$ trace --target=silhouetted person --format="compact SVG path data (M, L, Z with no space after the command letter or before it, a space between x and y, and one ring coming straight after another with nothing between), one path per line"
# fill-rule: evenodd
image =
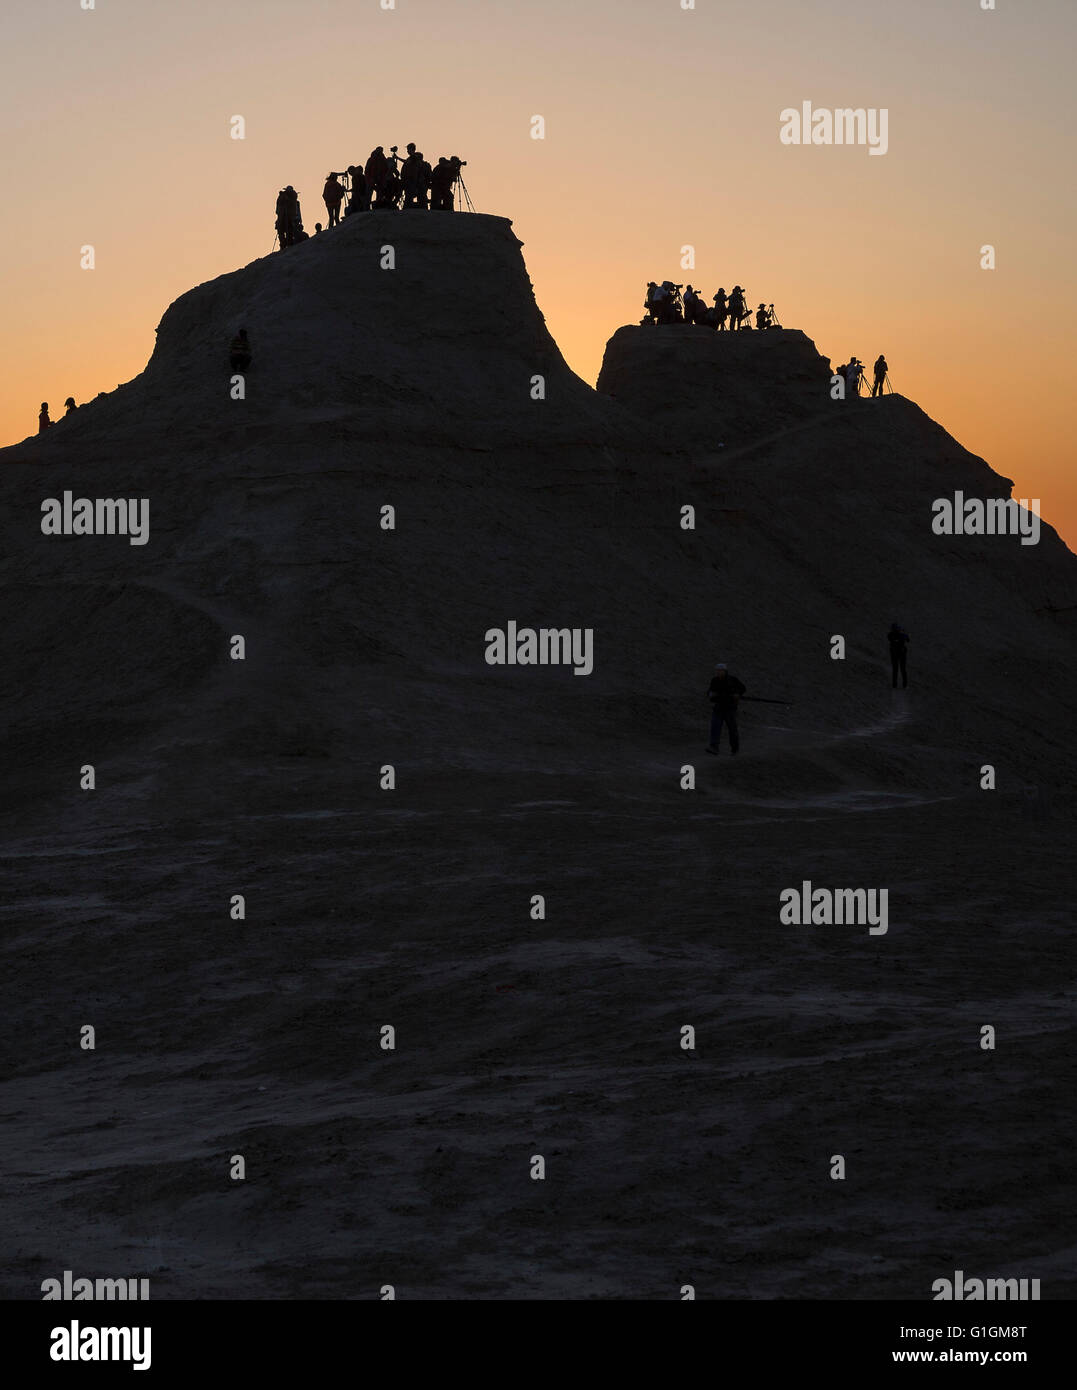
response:
M850 360L845 369L847 389L847 395L859 396L861 378L863 373L863 365L854 355Z
M364 173L362 166L348 166L347 172L351 188L349 199L344 213L345 217L368 209L369 197Z
M895 621L889 630L888 639L890 650L892 670L892 687L896 689L899 671L902 678L902 688L907 688L908 683L906 666L907 658L907 650L910 640L908 634Z
M683 299L683 318L685 323L694 323L695 314L696 292L692 285L688 284L685 288Z
M74 398L69 396L64 402L65 408L65 418L71 415L78 409Z
M380 192L388 167L388 163L382 146L377 146L371 153L366 163L364 174L368 193L371 204L376 194L380 203Z
M871 394L872 397L882 394L888 370L888 366L885 358L881 353L874 365L874 379Z
M47 402L42 402L39 416L39 434L43 433L51 426L52 422L49 417L49 408Z
M430 196L430 210L453 211L453 192L454 172L453 167L447 158L441 157L432 172Z
M659 288L657 297L659 305L658 323L664 325L681 323L683 319L682 304L678 287L673 282L665 281Z
M733 331L737 331L742 320L747 316L746 304L742 287L736 284L728 299L729 328Z
M251 350L246 328L240 328L236 336L232 339L230 347L230 364L233 372L245 372L251 363Z
M770 314L765 305L760 303L756 312L756 330L762 330L770 327Z
M409 144L407 156L404 161L401 173L405 208L425 207L426 193L424 170L424 158L422 152L416 151L414 144Z
M340 209L345 193L345 189L340 183L338 174L331 172L327 177L323 190L323 198L327 211L329 229L340 224Z
M746 688L740 680L729 672L724 662L716 666L715 675L710 684L708 694L713 706L710 730L710 742L706 751L718 754L721 731L723 722L727 728L731 753L736 754L739 749L739 734L737 724L737 704L740 696L746 693Z
M720 331L725 329L728 315L728 303L726 293L723 286L713 297L716 329Z
M645 297L644 307L651 322L653 325L657 320L657 306L655 302L655 294L658 288L656 282L647 282Z
M390 165L385 175L378 197L378 207L399 208L402 192L402 180L394 165Z
M276 228L282 250L293 245L297 240L304 239L301 235L301 220L297 193L293 187L289 185L279 193L276 205Z

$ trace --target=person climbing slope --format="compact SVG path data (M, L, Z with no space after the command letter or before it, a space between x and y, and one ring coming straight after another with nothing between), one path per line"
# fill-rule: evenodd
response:
M746 693L746 686L735 676L730 673L725 663L718 663L715 669L715 674L710 683L708 694L712 704L712 713L710 731L710 742L706 751L718 755L720 738L723 723L727 729L731 753L736 755L739 750L739 733L737 723L737 706L740 697Z

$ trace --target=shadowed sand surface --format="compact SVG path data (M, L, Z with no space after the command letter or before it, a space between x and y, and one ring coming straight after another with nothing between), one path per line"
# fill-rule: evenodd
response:
M386 1282L403 1298L674 1298L690 1282L700 1298L930 1298L932 1280L953 1275L1040 1277L1045 1298L1072 1297L1073 988L1066 849L1073 836L1075 560L1048 526L1034 548L1009 537L934 537L929 506L938 495L1009 496L1009 485L906 400L830 403L826 360L795 330L721 341L701 330L623 328L610 342L598 393L571 375L544 326L506 219L373 216L193 290L167 311L147 372L49 433L0 453L8 638L2 686L5 1050L0 1102L7 1137L0 1295L36 1299L47 1276L149 1276L152 1298L374 1298ZM151 542L41 536L39 503L63 492L150 498ZM485 629L508 622L594 629L595 672L485 665ZM888 888L889 928L781 925L778 894L807 878L816 886ZM708 679L721 658L757 693L794 702L741 707L741 757L705 755ZM241 322L256 345L246 402L229 400L223 350ZM884 632L894 618L912 631L909 691L890 691ZM387 234L398 248L395 278L378 267ZM246 636L247 661L228 660L231 635ZM78 790L84 763L96 766L97 790ZM78 1049L81 1025L96 1027L96 1051ZM245 1156L246 1181L229 1180L231 1155Z

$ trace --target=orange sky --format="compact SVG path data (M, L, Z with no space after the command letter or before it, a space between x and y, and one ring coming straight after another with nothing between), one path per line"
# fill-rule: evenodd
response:
M214 0L67 0L9 0L0 13L7 204L0 443L34 432L39 401L83 400L133 377L145 365L163 309L182 291L270 251L276 190L289 181L300 190L307 227L324 218L319 193L326 170L364 159L374 145L417 141L427 156L460 153L476 208L513 218L541 308L571 367L593 383L606 340L620 324L639 321L644 282L667 277L713 290L741 282L752 301L774 301L784 325L802 328L833 361L887 354L894 385L1016 485L1072 543L1077 537L1077 496L1069 415L1069 325L1075 321L1071 64L1077 21L1072 0L1000 0L986 13L975 0L699 0L687 11L680 0L394 0L266 0L233 6ZM890 149L880 157L861 147L781 145L779 113L809 100L817 107L887 108ZM980 270L980 245L996 246L997 270ZM696 270L680 270L681 246L695 247ZM96 269L79 268L82 245L95 246ZM246 139L230 139L231 116L244 116ZM529 137L534 114L545 117L546 140Z

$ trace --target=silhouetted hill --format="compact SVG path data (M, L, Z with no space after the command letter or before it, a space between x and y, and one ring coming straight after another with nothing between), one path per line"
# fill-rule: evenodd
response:
M1076 561L1048 526L1036 547L1012 537L935 537L930 504L956 490L994 498L1010 486L907 400L830 402L826 364L805 336L622 328L609 343L598 393L572 375L546 329L508 221L488 216L371 215L189 291L165 312L146 371L46 434L0 452L0 566L8 614L0 701L5 784L10 1146L23 1156L0 1197L14 1240L1 1291L36 1298L40 1279L62 1272L150 1274L154 1297L366 1297L387 1279L406 1297L673 1297L687 1278L707 1297L923 1297L946 1270L1007 1271L998 1250L1029 1252L1013 1273L1073 1282L1056 1219L1069 1195L1059 1081L1074 1064L1056 963L1068 945L1057 828L1037 817L1072 815ZM780 925L777 893L803 879L890 891L890 933ZM486 630L508 624L593 629L594 671L485 664ZM150 538L42 536L40 502L70 489L78 496L148 498ZM706 688L717 659L783 706L743 705L740 756L708 758ZM910 690L891 692L885 635L894 618L911 631ZM241 324L255 347L245 400L232 400L227 346ZM834 1146L852 1153L848 1184L826 1176ZM1005 1053L978 1051L983 1021L998 1025ZM73 1020L98 1027L98 1051L80 1053ZM530 1183L527 1155L549 1154L550 1182ZM247 1154L249 1182L228 1181L228 1156ZM684 1020L698 1028L698 1052L677 1045ZM979 790L981 764L997 767L998 791ZM399 1030L394 1054L377 1045L384 1022ZM548 919L529 916L531 894L548 895ZM85 763L96 766L96 791L78 790Z
M220 741L211 757L263 757L287 746L298 723L321 749L469 767L584 766L598 750L665 768L699 749L701 689L718 654L740 667L754 689L789 695L813 725L839 731L888 701L884 629L897 617L913 632L914 705L901 738L914 777L964 790L974 761L1012 759L1015 771L1061 774L1059 739L1077 712L1066 670L1077 563L1048 526L1035 548L1010 537L935 537L930 502L939 495L1008 496L1009 485L904 398L831 402L828 365L800 331L719 335L697 328L622 328L610 340L599 384L617 398L593 391L570 372L547 331L506 218L383 215L362 218L188 292L166 311L145 373L49 432L3 452L6 581L19 613L8 656L19 673L5 697L12 760L35 749L27 784L47 796L38 759L65 751L75 709L113 753L149 727L157 744ZM555 669L491 668L484 663L484 632L513 618L522 624L593 627L597 666L585 681ZM142 548L118 538L42 537L39 501L68 487L83 495L149 497L152 539ZM241 323L256 348L245 401L231 400L226 348ZM227 637L248 637L247 664L229 662ZM397 530L379 530L379 507L396 506ZM847 637L847 660L829 660L831 635ZM683 505L697 508L696 530L680 528ZM544 376L546 399L532 400L532 376ZM397 269L380 268L391 245Z

